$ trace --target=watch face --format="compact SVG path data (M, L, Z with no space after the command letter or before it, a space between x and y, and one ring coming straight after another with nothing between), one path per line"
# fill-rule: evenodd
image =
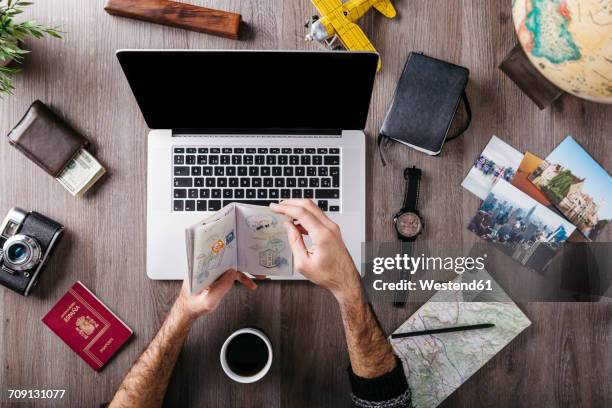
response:
M421 232L422 228L422 224L421 219L416 213L410 212L405 212L398 216L396 220L396 226L398 233L404 237L409 238L415 237Z

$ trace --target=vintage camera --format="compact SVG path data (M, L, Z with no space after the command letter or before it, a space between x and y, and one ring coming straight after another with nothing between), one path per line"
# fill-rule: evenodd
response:
M48 218L35 212L27 212L19 208L12 208L0 227L0 283L26 297L37 283L39 277L45 266L48 259L59 242L62 236L65 227Z

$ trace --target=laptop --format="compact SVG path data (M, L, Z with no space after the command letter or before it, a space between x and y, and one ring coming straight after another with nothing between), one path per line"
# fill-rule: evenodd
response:
M187 269L185 242L185 229L232 202L264 205L292 198L311 198L340 227L348 249L356 264L361 265L361 245L365 240L366 150L364 133L378 59L378 54L367 52L237 51L213 50L118 50L117 56L148 127L147 222L146 270L150 279L183 279ZM280 279L304 279L297 273Z

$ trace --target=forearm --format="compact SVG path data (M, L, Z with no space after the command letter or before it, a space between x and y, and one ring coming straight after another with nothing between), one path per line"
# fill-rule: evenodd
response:
M356 408L400 408L411 407L411 395L401 361L396 357L390 344L383 332L370 306L364 297L358 277L355 283L347 283L346 288L341 296L336 296L339 302L351 364L349 371L353 403Z
M167 386L176 362L194 320L188 314L184 313L179 302L174 305L164 323L149 346L142 354L124 379L111 403L109 408L120 407L161 407Z
M337 297L339 303L352 369L355 374L364 378L371 378L378 377L393 370L396 366L396 359L392 347L383 332L370 306L364 298L358 278L349 284L347 290Z

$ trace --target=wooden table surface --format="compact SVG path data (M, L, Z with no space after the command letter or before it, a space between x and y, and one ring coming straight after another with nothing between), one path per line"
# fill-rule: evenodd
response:
M304 21L316 12L308 0L195 1L191 3L240 12L246 24L241 42L110 16L103 11L104 1L39 1L24 15L52 25L60 25L66 36L63 40L26 41L32 50L16 80L16 94L0 100L0 134L7 134L33 100L42 99L96 144L96 156L110 173L93 193L82 199L74 199L63 187L3 141L0 145L0 217L16 205L48 215L67 226L67 235L32 297L23 298L7 290L0 290L1 317L0 332L0 380L3 406L9 388L67 389L61 406L92 407L111 398L122 377L155 334L178 292L180 283L151 281L145 276L146 136L148 131L113 53L118 48L317 49L319 45L304 43ZM391 217L401 205L403 193L402 169L410 164L423 168L421 211L427 223L424 240L478 240L466 227L480 200L459 186L462 179L493 133L517 148L545 157L569 132L609 171L612 167L610 143L611 106L599 105L565 95L549 110L541 111L496 67L515 43L509 0L395 0L399 18L390 21L371 11L360 23L383 57L383 68L376 80L367 129L369 154L367 166L368 240L394 240ZM337 407L349 405L349 386L345 370L348 362L338 308L329 294L307 282L263 283L255 295L237 287L215 313L195 323L178 362L166 400L168 407ZM442 405L447 406L543 407L554 406L612 407L612 303L532 303L520 305L534 324L480 370ZM383 168L375 152L375 138L408 52L418 51L468 67L471 72L468 90L475 119L466 135L447 144L439 157L431 157L400 146L388 150L389 165ZM82 281L134 329L135 337L101 373L95 373L40 322L41 317L76 280ZM265 329L274 344L275 358L271 372L257 385L237 385L224 376L217 357L222 343L233 330L249 324ZM391 332L413 312L416 306L399 309L377 303L374 307L385 331ZM169 82L181 72L170 72L159 81ZM612 228L608 227L602 239L610 241Z

